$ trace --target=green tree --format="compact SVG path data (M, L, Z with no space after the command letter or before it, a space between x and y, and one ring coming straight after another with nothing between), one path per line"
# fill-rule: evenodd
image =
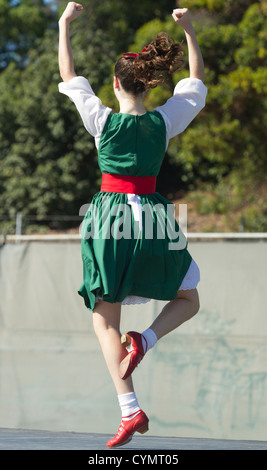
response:
M239 206L244 208L248 231L266 228L266 207L256 195L256 189L264 185L263 176L266 170L265 134L266 124L266 8L264 1L252 2L245 0L189 0L182 3L191 9L206 68L206 84L209 90L206 107L183 134L171 140L159 181L159 190L167 195L174 194L181 188L202 201L200 210L208 212L226 212ZM60 80L57 62L57 48L58 38L54 10L41 1L20 0L16 3L0 0L1 21L0 46L1 65L0 82L0 202L3 214L15 218L16 211L22 211L24 217L34 216L40 218L53 215L78 215L79 207L88 202L99 187L100 177L93 138L86 131L72 103L64 96L59 94L57 85ZM89 78L91 85L106 105L116 108L112 87L113 64L122 51L133 50L140 51L160 31L165 31L179 41L185 40L183 31L175 25L170 16L174 2L162 0L155 5L151 0L144 0L141 6L130 11L128 2L117 0L107 1L85 0L85 12L71 28L76 72ZM147 109L153 109L171 96L175 82L189 74L186 68L174 75L167 85L151 90L146 99ZM213 197L205 199L206 188L213 192ZM65 227L58 221L56 228ZM60 2L60 12L66 3ZM251 205L244 207L250 197ZM187 52L185 46L185 62L187 62Z
M42 37L49 24L53 21L53 12L48 4L40 0L35 1L31 0L0 0L0 70L6 68L9 63L15 61L19 67L25 66L29 49L34 46L34 42L38 37Z
M203 119L198 119L181 138L179 151L176 155L172 151L172 158L183 163L185 169L184 174L191 188L208 188L216 194L211 203L205 202L205 212L222 212L222 194L224 194L224 210L226 214L236 209L245 221L245 229L250 229L263 231L267 229L267 208L263 198L256 195L266 191L265 176L267 167L265 138L267 101L266 96L267 73L266 68L267 20L264 2L256 2L247 8L237 24L217 24L216 32L213 24L203 29L199 28L198 35L205 60L208 91L207 108L202 113ZM250 209L250 205L257 200L257 208ZM233 224L233 229L238 229L239 219ZM203 192L202 200L206 199ZM216 66L216 56L219 62Z
M86 131L72 103L64 96L59 94L57 85L60 80L57 62L57 51L58 35L52 23L42 37L35 39L34 45L27 53L23 69L18 69L18 62L11 61L0 74L0 162L1 166L0 185L0 201L3 213L14 219L16 211L21 211L24 217L36 217L41 221L45 216L77 215L81 206L89 201L92 196L99 188L99 172L97 164L97 156L93 139ZM110 69L120 49L126 50L129 38L134 36L135 25L139 26L151 16L152 1L146 1L140 10L129 16L128 8L123 1L106 2L93 0L84 3L86 14L72 27L72 43L77 73L88 77L96 92L105 82L110 80ZM158 4L165 7L170 1L163 0ZM55 228L64 227L59 218ZM156 14L163 15L160 8ZM65 8L65 1L59 9ZM37 228L32 226L29 230Z

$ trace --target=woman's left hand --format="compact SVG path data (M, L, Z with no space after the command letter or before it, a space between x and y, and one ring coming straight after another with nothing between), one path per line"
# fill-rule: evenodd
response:
M77 18L82 13L84 9L82 5L74 2L69 2L60 19L61 20L65 20L69 23Z

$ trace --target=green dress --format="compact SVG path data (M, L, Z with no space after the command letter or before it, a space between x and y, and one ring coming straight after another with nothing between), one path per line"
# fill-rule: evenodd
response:
M198 282L199 270L187 249L187 242L174 217L174 205L157 192L150 194L131 194L99 191L92 199L82 225L81 249L83 265L83 281L78 292L83 298L86 306L92 311L98 299L102 299L107 302L137 303L152 299L169 300L176 298L180 285L182 289L193 289ZM74 103L88 132L94 136L98 154L98 161L101 172L117 175L154 177L158 175L170 138L182 132L205 105L207 90L204 84L198 79L182 79L175 87L173 96L163 105L150 112L138 116L111 112L94 93L87 79L83 77L74 77L67 83L59 83L59 91L69 97Z
M127 194L100 191L94 196L83 222L81 243L84 279L78 293L84 298L85 304L90 310L94 309L96 299L100 298L110 303L121 302L129 295L151 299L168 300L175 298L180 285L188 269L192 259L186 247L186 242L181 243L184 249L170 249L170 244L177 242L178 238L169 238L167 229L168 205L172 204L157 192L139 195L142 206L147 210L142 212L142 230L139 230L130 206L127 211ZM98 152L99 166L102 173L136 176L157 176L165 154L166 140L166 130L164 121L159 112L149 112L140 116L125 114L109 114L100 141ZM166 231L159 233L158 225L165 221ZM151 235L151 220L153 225L153 239ZM177 234L179 230L177 222L175 227ZM114 214L110 212L115 207ZM179 237L184 237L180 231Z

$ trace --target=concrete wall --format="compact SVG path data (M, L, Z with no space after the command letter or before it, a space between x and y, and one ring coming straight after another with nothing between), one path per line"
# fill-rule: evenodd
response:
M199 286L201 309L197 316L161 340L148 354L134 374L134 378L139 404L150 416L150 435L267 440L267 295L266 282L267 244L262 242L191 242L189 248L201 269L201 282ZM80 255L80 244L76 242L32 242L15 245L9 243L0 249L0 427L107 433L116 432L120 419L120 413L115 392L91 326L91 315L76 292L81 283L82 269ZM146 328L165 303L152 301L146 305L123 307L122 332L132 329L140 331Z

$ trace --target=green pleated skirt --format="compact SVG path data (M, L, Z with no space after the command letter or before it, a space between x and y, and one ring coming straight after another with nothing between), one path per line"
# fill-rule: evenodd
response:
M174 205L158 193L139 195L142 205L142 230L140 224L135 220L132 208L127 202L127 194L105 192L99 191L94 197L83 220L81 238L81 250L83 265L83 281L78 293L83 297L86 307L92 311L98 298L111 303L122 302L127 296L135 296L149 299L172 300L177 296L177 292L191 263L192 258L187 249L187 242L174 217Z

